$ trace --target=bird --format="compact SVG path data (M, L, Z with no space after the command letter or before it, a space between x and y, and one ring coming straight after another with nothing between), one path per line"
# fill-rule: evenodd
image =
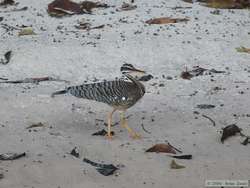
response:
M107 132L106 136L108 139L112 139L111 125L112 123L112 116L115 111L120 111L120 118L121 126L126 129L132 138L138 139L142 137L132 129L128 125L127 121L125 117L125 113L127 109L133 106L144 96L145 92L145 86L141 83L144 81L148 81L148 79L141 79L142 81L139 80L143 77L145 78L146 72L142 70L135 68L132 64L124 63L120 68L122 75L121 79L117 79L110 81L105 81L93 83L67 87L66 89L52 93L52 98L56 95L66 94L68 93L78 98L86 99L104 103L112 107L112 112L108 113ZM149 78L153 77L150 74Z

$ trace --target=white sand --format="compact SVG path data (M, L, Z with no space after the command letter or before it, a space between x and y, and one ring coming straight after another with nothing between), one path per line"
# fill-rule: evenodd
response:
M0 172L4 172L4 177L0 182L0 188L62 188L97 187L114 188L121 187L128 188L137 187L198 188L203 187L206 179L248 179L250 174L250 148L239 143L243 140L239 136L233 137L221 144L219 130L227 125L235 123L244 130L245 134L250 135L249 110L250 101L249 78L250 73L249 54L235 52L235 48L241 46L250 47L250 10L222 10L220 15L210 14L213 9L173 0L166 1L152 0L136 1L137 9L132 11L116 12L114 8L94 10L93 15L77 15L60 19L48 16L46 9L50 0L37 1L21 0L18 7L28 6L28 11L5 13L0 13L5 19L1 22L14 26L28 25L33 27L37 35L31 36L17 37L17 30L4 35L5 30L0 27L0 54L12 49L13 56L9 64L0 66L0 76L13 80L34 77L52 76L71 81L70 84L59 82L43 82L38 85L32 84L0 84L0 124L5 126L0 127L0 153L13 152L27 152L27 157L10 162L0 162ZM95 119L106 119L106 114L112 109L103 104L79 99L69 96L50 97L51 93L68 85L80 84L88 78L90 83L93 79L112 79L120 75L119 68L123 62L131 63L151 73L156 78L146 84L148 92L136 106L128 110L127 115L132 115L128 120L130 125L142 135L143 139L136 141L129 138L127 132L119 126L113 127L116 135L111 142L102 137L93 137L91 134L106 127ZM186 169L174 170L170 169L169 165L172 159L164 154L144 153L146 149L157 143L167 141L187 153L193 155L193 160L175 160L179 163L185 165ZM212 83L209 76L200 76L189 81L181 79L179 75L186 67L191 68L196 65L221 70L229 69L227 74L216 74ZM91 166L82 162L84 157L100 162L126 165L120 169L117 176L103 177ZM161 16L190 17L190 22L171 25L148 25L144 23L148 19ZM74 28L78 20L85 18L94 26L105 24L111 24L99 30L81 31ZM29 132L25 127L38 122L43 122L47 127L36 128L37 132ZM197 109L196 104L215 104L215 109L203 110ZM68 154L77 145L80 149L80 160ZM192 6L192 9L174 10L166 7L176 6ZM117 7L121 6L122 1L111 0L106 2ZM216 86L226 89L213 94L209 91ZM215 128L201 113L211 117L216 123ZM164 87L152 86L153 83L164 83ZM173 80L162 79L163 75L172 76ZM141 122L151 134L144 132L141 127ZM97 47L85 44L89 42L95 42ZM113 121L118 121L120 117L116 113ZM199 91L196 95L189 97L194 91ZM199 111L201 115L196 115L192 111ZM119 22L121 18L129 23ZM158 32L158 37L152 34ZM123 42L121 35L126 38ZM141 34L134 34L137 30ZM42 26L46 31L40 30ZM244 94L238 93L244 90ZM61 30L56 28L62 26Z

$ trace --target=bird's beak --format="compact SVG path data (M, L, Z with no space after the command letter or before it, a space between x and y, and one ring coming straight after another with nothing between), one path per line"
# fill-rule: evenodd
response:
M145 74L146 72L142 70L138 69L133 69L133 73L134 72Z

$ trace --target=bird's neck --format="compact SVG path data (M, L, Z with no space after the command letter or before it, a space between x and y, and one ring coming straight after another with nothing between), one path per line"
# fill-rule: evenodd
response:
M132 76L128 74L124 73L123 75L128 79L138 86L140 90L142 95L144 95L145 91L145 86L138 80Z

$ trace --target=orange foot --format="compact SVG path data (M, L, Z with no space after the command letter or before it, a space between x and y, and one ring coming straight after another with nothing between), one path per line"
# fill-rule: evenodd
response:
M136 133L135 133L131 135L131 138L134 139L141 139L142 138L141 135L140 135Z
M106 139L111 140L113 139L113 136L110 134L111 135L107 134L105 135Z

